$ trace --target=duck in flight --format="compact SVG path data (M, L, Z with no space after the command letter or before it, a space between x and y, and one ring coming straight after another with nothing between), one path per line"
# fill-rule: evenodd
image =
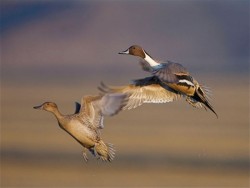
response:
M119 54L123 54L137 56L141 58L140 64L142 65L143 70L150 72L153 76L142 79L136 80L135 79L134 83L127 86L121 87L113 87L105 86L103 83L99 89L108 91L107 90L115 92L130 93L129 101L125 108L133 108L138 106L144 103L156 103L169 102L173 101L177 99L181 96L185 96L188 103L195 107L202 107L210 109L216 116L218 119L218 116L209 101L208 95L210 91L206 87L199 84L181 64L168 61L164 62L158 61L154 59L141 47L137 45L133 45L126 50L119 53Z
M118 113L126 104L127 98L126 94L112 93L114 94L109 94L93 96L84 96L81 101L82 104L76 103L76 109L74 114L68 115L64 115L59 112L57 105L53 102L46 102L41 105L33 107L36 109L44 110L50 112L55 115L56 118L60 127L64 130L83 146L83 156L86 162L88 159L86 152L89 151L96 157L100 158L104 161L109 161L113 160L114 156L114 152L113 145L104 143L100 136L100 129L104 128L103 120L105 116L112 116Z

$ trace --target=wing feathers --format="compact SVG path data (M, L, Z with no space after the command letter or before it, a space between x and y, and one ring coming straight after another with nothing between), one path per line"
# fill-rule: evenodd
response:
M100 101L100 110L102 114L102 115L111 116L112 116L118 113L126 103L126 99L127 95L126 94L114 93L110 93L112 94L107 94L102 97Z
M87 119L94 128L99 128L99 129L104 127L103 121L104 117L102 116L112 116L116 114L121 110L122 110L123 106L126 105L127 98L127 94L121 94L115 93L113 94L109 94L94 96L84 96L82 99L81 106L84 106L84 108L81 108L80 115L83 118L87 118Z
M167 90L158 84L154 84L141 86L137 86L132 84L126 86L116 87L107 86L101 82L101 86L99 87L100 91L104 92L117 93L123 93L129 95L127 104L122 108L125 109L130 109L135 108L143 104L144 103L162 103L171 102L179 98L181 95L178 94Z

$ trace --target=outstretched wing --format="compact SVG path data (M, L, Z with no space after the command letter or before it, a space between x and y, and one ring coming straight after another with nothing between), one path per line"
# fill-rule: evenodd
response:
M116 114L126 105L127 101L127 96L126 94L118 93L109 93L104 95L99 102L98 106L99 106L101 114L107 116L112 116Z
M143 104L144 103L162 103L171 102L179 98L181 95L174 91L166 85L162 85L157 78L153 76L154 77L148 77L143 79L135 80L133 84L128 85L119 87L115 87L107 86L101 82L101 86L99 88L102 92L113 93L123 93L129 95L129 99L127 103L123 108L124 109L132 109L137 107Z
M104 127L103 120L104 120L104 116L112 116L118 113L123 107L126 103L126 98L127 98L126 94L104 94L106 95L92 96L84 96L82 99L81 106L85 106L83 107L85 108L80 110L80 116L82 116L82 118L87 118L88 120L94 128L96 128L100 129Z

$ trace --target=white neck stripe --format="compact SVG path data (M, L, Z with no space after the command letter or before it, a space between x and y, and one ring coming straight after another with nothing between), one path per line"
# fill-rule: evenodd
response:
M153 67L159 65L159 63L158 63L154 60L146 53L145 52L144 50L145 57L144 60L148 62L151 67Z

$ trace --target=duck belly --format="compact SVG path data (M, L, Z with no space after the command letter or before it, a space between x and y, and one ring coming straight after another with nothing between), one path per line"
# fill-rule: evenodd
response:
M74 122L68 127L66 131L73 137L82 145L87 148L90 148L94 146L96 142L97 138L97 135L95 131L86 126L79 122Z

